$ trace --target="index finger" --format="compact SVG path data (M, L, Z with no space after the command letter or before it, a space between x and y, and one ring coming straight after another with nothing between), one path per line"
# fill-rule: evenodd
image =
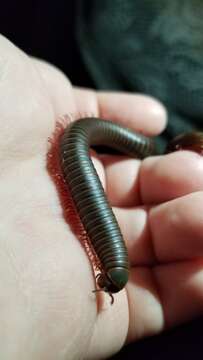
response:
M134 130L145 134L151 136L156 135L163 131L166 125L167 121L167 116L166 111L163 105L157 100L149 96L138 94L127 93L117 92L98 92L97 95L98 100L99 112L101 118L111 120L119 123Z

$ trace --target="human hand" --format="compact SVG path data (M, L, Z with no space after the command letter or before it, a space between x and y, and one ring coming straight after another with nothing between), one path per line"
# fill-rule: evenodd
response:
M0 313L1 325L0 334L2 359L38 359L102 359L119 350L126 341L132 341L161 331L167 326L173 326L201 313L202 309L201 215L202 179L202 157L189 152L174 153L166 156L148 158L143 161L113 156L95 157L94 162L126 240L132 265L131 276L126 289L115 295L115 303L111 307L108 295L103 293L104 300L98 311L95 296L92 292L95 286L90 263L81 245L65 222L56 189L46 169L47 138L53 133L57 116L67 113L89 113L119 122L150 135L157 135L164 128L166 120L165 111L159 103L145 96L107 93L97 93L92 91L72 88L67 78L51 66L40 61L29 58L1 36L0 40L1 88L0 117L1 121L0 164L1 233L0 238L0 284L1 304Z

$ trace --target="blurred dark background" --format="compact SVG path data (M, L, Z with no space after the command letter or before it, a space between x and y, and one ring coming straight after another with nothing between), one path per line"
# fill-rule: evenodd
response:
M33 1L29 0L17 1L8 0L5 2L1 3L0 22L0 32L15 44L29 54L42 58L55 65L65 72L74 85L94 87L94 83L89 75L81 58L79 49L75 37L76 5L77 1L51 1L45 0L41 1L37 0ZM128 359L151 359L162 360L177 359L181 358L185 360L195 358L203 358L202 343L202 319L198 319L190 323L156 337L146 339L126 347L111 360Z
M15 0L8 0L5 2L1 3L0 22L0 33L4 35L15 44L27 53L44 59L54 64L66 73L69 78L74 84L93 87L93 83L87 73L81 59L78 47L76 43L75 34L75 25L77 1L50 1L46 0L40 1L23 0L19 1Z

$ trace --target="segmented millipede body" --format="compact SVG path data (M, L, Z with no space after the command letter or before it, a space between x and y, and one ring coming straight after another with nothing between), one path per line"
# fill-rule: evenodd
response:
M193 132L183 133L181 134L172 139L167 146L166 152L171 152L179 150L189 150L200 154L203 155L203 133L199 131L191 131Z
M82 223L91 241L91 243L102 265L102 271L97 278L97 284L100 289L111 294L119 291L127 284L129 273L129 262L127 250L119 227L117 221L109 204L100 181L89 154L90 147L94 145L104 145L115 149L132 157L143 158L152 154L154 150L154 144L153 140L124 127L112 122L96 118L84 118L71 123L65 130L60 143L60 153L61 165L65 181L69 189Z

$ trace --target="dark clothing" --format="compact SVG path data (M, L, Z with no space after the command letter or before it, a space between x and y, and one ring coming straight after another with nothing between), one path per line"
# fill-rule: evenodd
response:
M169 113L169 125L161 139L162 145L176 134L194 128L202 129L203 124L203 0L113 0L94 1L90 0L67 1L29 0L8 0L1 5L0 20L0 32L29 54L42 58L54 64L63 70L74 84L102 89L123 90L148 94L156 97L166 105ZM114 359L154 359L158 360L176 358L190 359L197 354L201 357L201 319L168 333L130 345L120 352Z
M203 3L199 0L171 0L157 0L153 1L147 0L103 0L99 2L88 0L81 0L78 7L77 28L78 41L83 59L90 74L97 88L104 89L126 90L133 92L139 92L152 95L162 101L168 109L169 115L169 124L163 138L168 139L177 134L195 127L202 128L203 123Z

